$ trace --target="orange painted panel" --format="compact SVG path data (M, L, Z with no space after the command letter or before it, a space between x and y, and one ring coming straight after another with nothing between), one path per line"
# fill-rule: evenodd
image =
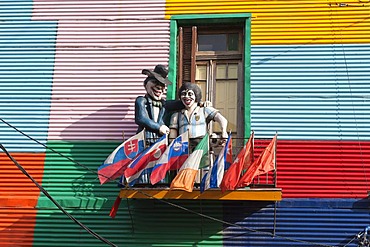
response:
M5 247L11 247L15 246L19 247L32 246L33 244L34 228L36 220L36 209L18 209L14 208L10 209L5 209L0 207L0 219L1 217L0 226L0 246Z
M6 207L35 207L40 193L39 189L36 186L4 153L0 153L0 208ZM44 168L45 153L13 153L12 156L37 182L41 184Z

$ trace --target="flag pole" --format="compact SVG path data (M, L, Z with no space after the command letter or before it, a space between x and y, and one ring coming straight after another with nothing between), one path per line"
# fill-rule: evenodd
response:
M277 158L276 160L277 154L277 146L278 140L277 135L278 137L278 133L276 130L276 140L274 150L274 164L275 168L274 173L274 186L276 189L277 185ZM275 238L276 234L276 230L277 212L277 201L275 201L274 206L274 222L273 235Z
M274 167L275 165L274 174L274 186L276 189L277 185L277 144L278 140L277 138L278 134L277 130L275 135L276 137L276 141L274 149Z

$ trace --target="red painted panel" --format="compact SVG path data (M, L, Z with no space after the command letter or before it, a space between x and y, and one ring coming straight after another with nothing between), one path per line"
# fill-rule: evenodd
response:
M283 198L365 198L370 188L370 142L358 141L307 141L285 140L278 140L277 149L277 186L283 190ZM260 153L262 149L268 145L269 140L255 140L256 156Z
M33 182L21 172L18 168L4 153L0 153L0 208L5 207L35 207L39 196L40 192ZM44 168L45 153L13 153L12 156L37 182L41 184Z
M39 190L30 179L23 174L18 168L4 153L0 153L0 232L0 246L32 246L33 244L34 229L36 221L36 209L35 207L40 194ZM41 184L44 168L45 153L13 153L12 156L37 182Z
M1 217L0 226L0 246L5 247L22 246L33 246L33 241L34 229L36 218L36 209L16 209L18 208L6 209L0 207L0 219Z

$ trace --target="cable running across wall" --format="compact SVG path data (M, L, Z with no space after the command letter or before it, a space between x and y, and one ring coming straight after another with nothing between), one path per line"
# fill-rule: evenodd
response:
M260 233L275 238L279 238L294 242L301 243L309 244L314 246L331 247L340 247L338 246L328 245L324 244L296 239L282 236L274 234L267 232L256 230L252 228L242 226L222 220L200 213L176 204L162 199L156 198L144 192L139 189L131 188L151 199L159 200L160 202L182 210L187 212L198 216L204 218L230 226L237 227L241 229L250 231L251 232ZM24 168L17 163L10 155L2 144L0 142L0 147L23 173L35 183L35 184L58 208L77 224L79 225L95 237L108 244L112 246L117 246L109 241L101 237L97 234L82 224L66 211L50 196L48 192L31 177ZM36 143L66 159L77 165L82 167L87 170L97 175L97 171L93 170L82 164L61 153L33 138L1 118L0 117L0 121ZM120 186L125 185L116 179L110 181L117 183ZM347 243L341 247L345 247L355 239L357 235L356 235Z
M22 171L22 173L28 177L39 189L50 201L52 201L55 206L66 215L74 222L77 224L91 235L112 247L116 247L118 246L114 244L108 240L102 237L86 226L79 221L73 216L66 211L41 185L20 165L10 154L2 144L0 142L0 149L4 151L4 152L10 159L18 168L18 169Z

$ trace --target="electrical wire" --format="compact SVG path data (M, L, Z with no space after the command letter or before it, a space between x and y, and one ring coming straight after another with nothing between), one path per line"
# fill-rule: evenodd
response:
M0 147L13 163L17 166L19 170L21 170L23 174L27 176L39 189L54 205L66 215L74 222L77 224L91 235L103 242L113 247L117 247L118 246L114 244L108 240L103 237L102 237L86 226L79 221L73 216L66 211L41 185L20 165L10 154L4 146L0 143Z
M274 238L279 238L294 242L301 243L309 244L314 246L331 247L340 247L338 246L328 245L319 243L301 240L296 239L282 236L263 231L261 231L251 228L242 226L222 220L206 215L176 204L162 199L156 198L146 193L139 189L131 188L132 189L151 199L154 199L163 203L177 208L192 214L198 215L198 216L209 219L216 222L235 227L252 232L263 234L270 236ZM18 132L40 145L63 157L77 165L78 165L93 173L98 174L97 172L61 153L51 148L37 140L28 135L14 126L5 121L4 119L0 118L0 122L1 121ZM19 169L20 169L28 174L26 176L30 178L36 185L46 196L49 195L48 192L32 178L29 175L20 165ZM85 227L79 222L71 215L66 212L71 219L82 227ZM64 212L66 211L54 200L50 197L50 198L57 207ZM115 179L110 180L116 183L121 186L127 186ZM96 237L101 237L86 227L89 231ZM356 234L355 237L342 247L346 246L350 243L356 238ZM107 243L112 243L107 240L106 239ZM2 149L4 147L0 144ZM110 246L116 246L115 244Z
M216 218L205 214L194 211L182 206L175 204L171 202L165 201L167 204L180 209L187 212L198 215L199 216L216 222L231 226L250 231L251 232L259 233L267 235L276 238L276 237L294 242L303 243L312 245L317 246L330 247L334 247L336 246L323 244L307 241L290 238L263 231L261 231L248 227L242 226L222 220ZM157 198L154 197L140 190L136 189L134 190L136 190L140 193L148 197L148 198L155 199L159 201L163 202L164 200Z
M97 175L98 175L98 173L98 172L92 169L91 169L83 164L82 164L67 156L44 144L20 130L16 127L12 125L6 121L4 119L0 118L0 121L29 139L35 142L40 145L56 154L57 154L62 157L73 163L78 165L91 172ZM110 178L105 176L106 175L99 174L100 176L104 176L106 178ZM120 182L119 184L121 184Z

